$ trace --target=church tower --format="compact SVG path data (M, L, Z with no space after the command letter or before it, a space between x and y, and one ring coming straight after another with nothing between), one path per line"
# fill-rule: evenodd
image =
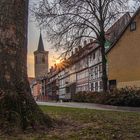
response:
M48 54L49 52L44 50L44 47L41 32L40 34L39 43L38 44L38 48L34 53L35 67L35 78L38 78L43 76L48 73Z

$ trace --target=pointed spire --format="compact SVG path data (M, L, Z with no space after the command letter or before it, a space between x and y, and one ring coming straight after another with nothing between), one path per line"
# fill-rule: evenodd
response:
M41 31L40 33L40 37L38 46L38 50L36 50L40 52L44 51L44 47L42 38Z

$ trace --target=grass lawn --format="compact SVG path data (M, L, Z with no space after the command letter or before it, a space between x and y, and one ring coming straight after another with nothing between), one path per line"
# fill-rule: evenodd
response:
M105 111L101 111L86 109L65 108L63 107L55 107L41 106L41 108L45 113L49 114L52 118L56 120L57 122L54 127L45 134L31 134L23 135L12 138L13 137L8 137L7 140L11 140L9 139L16 140L140 140L140 113L128 112L121 112ZM6 140L6 137L5 139L1 137L0 136L0 140Z

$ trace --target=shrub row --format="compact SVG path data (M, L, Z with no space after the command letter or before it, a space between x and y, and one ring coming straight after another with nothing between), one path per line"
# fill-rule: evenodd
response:
M140 89L132 88L122 88L124 89L116 90L115 90L111 92L105 92L107 93L101 92L88 92L82 91L84 92L79 92L77 93L72 96L72 100L78 102L83 102L94 103L110 105L123 106L129 106L136 107L140 107Z

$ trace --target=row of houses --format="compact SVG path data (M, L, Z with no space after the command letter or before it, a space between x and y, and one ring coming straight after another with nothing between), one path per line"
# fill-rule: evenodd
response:
M102 83L102 62L101 49L99 45L92 40L84 41L83 46L78 46L69 58L64 61L60 64L51 67L50 72L44 77L40 80L42 84L42 95L46 97L47 95L47 100L51 99L56 100L58 99L67 100L71 99L74 94L80 91L102 91L103 88ZM121 88L127 86L135 86L140 87L140 29L140 9L138 9L132 18L128 13L124 14L106 33L106 46L107 68L108 80L109 80L108 84L108 88L116 87Z

